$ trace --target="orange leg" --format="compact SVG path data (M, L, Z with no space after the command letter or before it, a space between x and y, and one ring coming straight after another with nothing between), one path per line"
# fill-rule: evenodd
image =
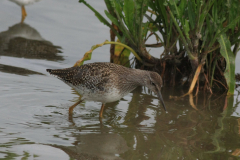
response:
M24 6L21 7L22 11L22 16L21 23L23 23L25 18L27 15L26 11Z
M104 105L106 104L102 104L101 109L99 113L99 118L102 118L103 111L104 109Z
M69 108L69 114L72 114L73 110L76 106L82 102L82 100L80 100L77 102Z

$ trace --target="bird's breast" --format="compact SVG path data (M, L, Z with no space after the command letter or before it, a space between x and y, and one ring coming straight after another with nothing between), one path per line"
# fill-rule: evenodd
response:
M116 101L120 99L125 95L123 94L121 94L120 90L118 88L114 87L104 88L103 86L102 88L100 87L91 88L91 89L81 85L77 87L73 87L81 96L82 94L82 98L87 101L94 101L98 102L107 103Z

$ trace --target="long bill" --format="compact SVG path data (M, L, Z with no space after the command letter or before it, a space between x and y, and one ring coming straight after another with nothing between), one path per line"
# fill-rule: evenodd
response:
M163 100L162 95L160 91L158 91L158 95L157 93L159 100L160 100L165 111L166 111L166 108Z

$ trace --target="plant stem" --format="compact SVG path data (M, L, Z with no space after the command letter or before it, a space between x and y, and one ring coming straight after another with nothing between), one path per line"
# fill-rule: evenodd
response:
M183 34L180 28L173 15L170 9L169 11L170 15L176 27L176 28L178 31L183 42L186 49L188 55L191 60L195 60L197 58L195 57L194 57L189 49L188 45L184 36L183 35Z
M124 44L119 42L106 41L105 40L104 45L107 44L113 44L120 45L131 51L138 60L146 66L154 66L154 64L147 63L143 61L135 51L130 47Z

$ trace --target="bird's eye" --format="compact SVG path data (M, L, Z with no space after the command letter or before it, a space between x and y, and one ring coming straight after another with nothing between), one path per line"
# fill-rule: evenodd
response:
M151 85L155 86L155 82L154 84L151 80L150 84L151 82Z

